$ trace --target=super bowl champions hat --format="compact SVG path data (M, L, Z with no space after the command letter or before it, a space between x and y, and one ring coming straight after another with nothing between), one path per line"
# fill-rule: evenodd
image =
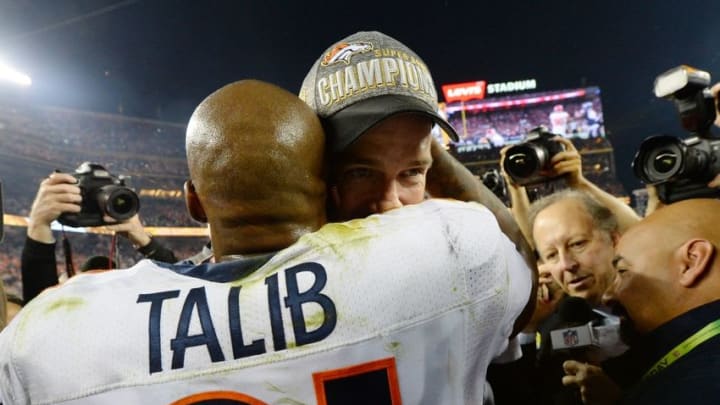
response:
M457 141L458 137L454 129L438 112L437 93L430 73L424 62L410 49L400 42L380 32L357 32L330 46L315 63L304 80L299 95L320 117L326 129L330 151L337 152L343 150L365 132L383 119L399 113L412 112L426 115L442 128L452 140Z

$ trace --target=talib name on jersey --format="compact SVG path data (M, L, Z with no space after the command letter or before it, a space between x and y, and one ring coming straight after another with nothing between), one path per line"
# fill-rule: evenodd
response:
M213 314L209 306L205 286L190 289L187 293L177 323L176 335L170 341L172 356L171 369L184 368L186 348L198 346L206 346L211 362L225 362L228 348L223 349L215 331L216 324L221 321L229 326L233 359L237 359L262 354L267 351L265 337L254 340L248 345L243 340L239 298L242 286L229 286L227 305L227 314ZM327 337L334 330L337 320L335 304L327 295L321 293L327 282L327 275L324 267L317 263L301 263L284 271L287 295L283 297L284 307L289 308L296 347L319 341ZM150 303L148 328L149 344L149 373L163 372L162 366L161 331L163 308L165 302L179 297L182 290L170 290L138 295L137 303ZM264 279L266 285L268 310L274 351L285 350L288 345L283 324L278 272ZM321 325L312 331L308 331L302 305L306 303L313 303L321 306L324 316ZM314 274L314 283L307 291L300 292L298 286L298 274L308 272ZM203 332L199 334L190 334L190 323L195 318ZM318 318L314 315L313 320Z

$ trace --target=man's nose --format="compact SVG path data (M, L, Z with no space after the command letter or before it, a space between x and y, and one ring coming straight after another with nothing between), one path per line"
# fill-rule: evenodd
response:
M403 206L398 191L398 185L396 181L388 181L385 185L383 191L377 204L377 212L380 213L386 212Z
M578 263L575 257L571 253L567 252L562 252L558 255L560 255L560 259L559 264L565 272L566 271L570 272L574 272L579 268Z

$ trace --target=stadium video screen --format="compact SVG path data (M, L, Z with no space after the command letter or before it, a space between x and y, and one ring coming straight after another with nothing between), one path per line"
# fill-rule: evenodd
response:
M531 129L543 125L552 132L570 138L582 139L605 138L600 88L595 87L582 88L533 93L529 93L461 102L448 103L439 107L456 130L460 138L459 142L449 145L458 154L488 150L497 150L506 145L522 142Z

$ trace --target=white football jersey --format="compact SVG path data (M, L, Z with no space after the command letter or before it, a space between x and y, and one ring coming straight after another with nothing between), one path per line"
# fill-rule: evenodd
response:
M359 220L327 225L272 256L196 266L165 265L145 259L130 269L80 275L34 299L0 336L0 386L5 404L388 404L477 404L482 402L486 369L491 359L504 350L514 321L530 298L530 271L489 210L476 204L441 200L430 201Z
M565 111L554 111L550 113L549 119L551 123L551 132L555 134L561 135L565 135L567 130L567 126L569 118L569 114Z

